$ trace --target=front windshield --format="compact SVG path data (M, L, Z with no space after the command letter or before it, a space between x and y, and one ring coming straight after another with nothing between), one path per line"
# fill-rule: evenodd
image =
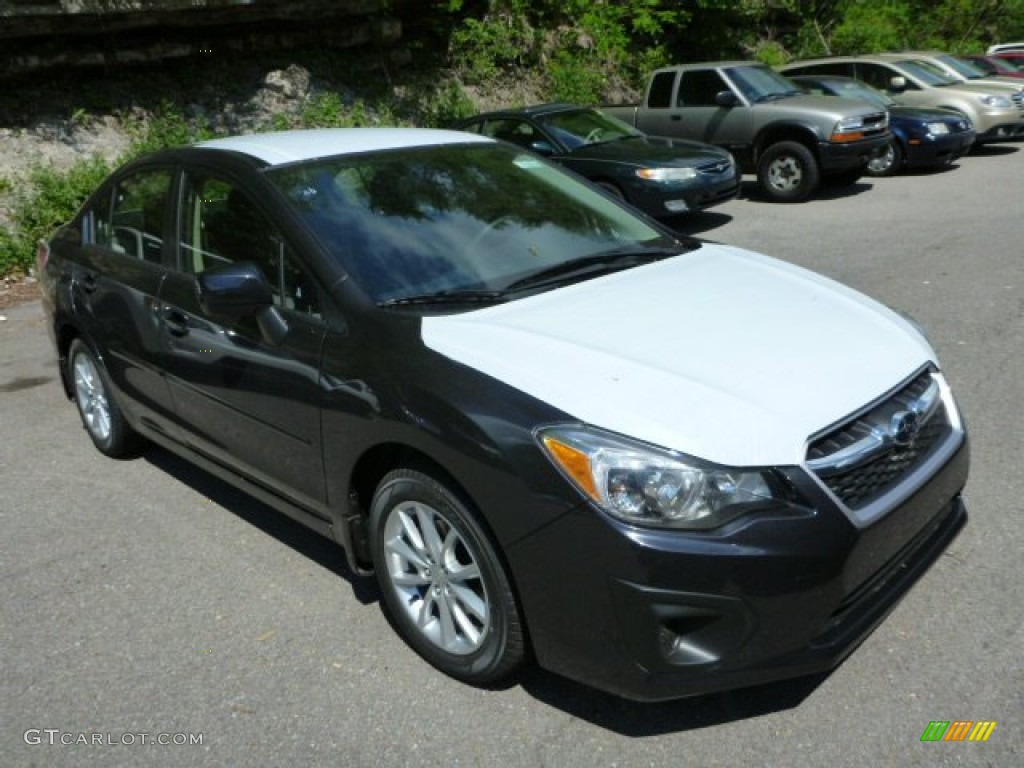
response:
M986 73L972 63L964 61L950 55L937 56L938 60L942 62L963 77L970 80L979 79L986 77Z
M537 121L568 147L574 149L587 144L599 144L644 135L622 121L595 110L581 110L559 112L539 117Z
M613 251L644 247L671 247L676 243L598 192L536 156L506 146L487 143L443 145L333 157L267 171L267 176L350 276L377 304L442 292L501 291L525 277L576 259Z
M946 74L939 68L923 60L905 60L897 63L896 66L907 74L918 79L927 85L941 87L956 84L956 80Z
M726 70L729 77L743 94L746 99L753 103L785 97L797 94L801 91L794 83L770 68L758 66L736 66Z
M864 83L857 81L833 82L835 95L845 98L860 100L882 108L889 108L895 105L895 101L886 94Z

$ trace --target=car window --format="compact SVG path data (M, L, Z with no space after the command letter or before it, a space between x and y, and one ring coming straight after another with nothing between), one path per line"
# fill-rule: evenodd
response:
M147 169L121 179L113 188L111 197L105 197L93 208L94 230L94 239L97 244L139 259L157 263L162 261L164 229L169 204L173 175L171 169Z
M508 118L488 119L481 133L486 136L496 139L506 141L528 149L533 142L544 139L530 123L523 120Z
M607 143L642 135L636 130L619 120L592 109L574 110L557 112L538 118L538 122L551 134L572 150L585 145Z
M357 285L378 303L438 291L501 290L523 276L563 263L612 250L662 244L667 238L591 187L567 175L537 156L502 145L487 143L410 149L328 158L271 170L265 175Z
M920 90L912 81L897 70L884 65L864 62L857 62L856 78L884 92L892 92L892 77L904 77L906 84L906 90Z
M784 73L787 77L792 75L803 74L841 76L853 76L853 64L849 62L825 62L817 64L791 68L787 68Z
M716 97L719 92L730 89L716 70L700 70L684 72L681 79L677 102L678 106L717 106Z
M648 99L648 107L653 108L667 108L671 106L671 100L675 77L675 71L659 72L654 77L651 83Z
M316 284L288 244L245 192L230 181L213 176L195 174L186 177L182 198L179 258L181 269L187 273L196 274L235 262L252 262L261 268L271 288L275 304L281 308L316 317L320 317L322 301Z

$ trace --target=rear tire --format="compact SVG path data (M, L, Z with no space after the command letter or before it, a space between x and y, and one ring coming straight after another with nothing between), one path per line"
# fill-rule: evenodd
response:
M757 171L758 181L763 192L771 199L778 202L799 202L807 199L819 186L821 174L817 161L813 153L803 144L793 141L782 141L768 147L759 158Z
M414 650L435 667L454 678L476 685L491 685L509 678L525 660L525 641L519 606L497 549L471 509L457 494L430 475L410 469L398 469L384 476L372 500L369 523L373 561L386 608L397 630Z
M75 402L84 427L98 450L111 458L123 458L136 454L142 446L142 439L130 427L112 396L108 377L97 357L89 346L80 339L75 339L70 346L68 358L68 378L72 383Z

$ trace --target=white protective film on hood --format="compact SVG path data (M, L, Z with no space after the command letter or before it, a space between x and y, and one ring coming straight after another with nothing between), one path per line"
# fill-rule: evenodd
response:
M793 465L802 462L807 438L886 393L935 356L910 323L867 297L819 275L761 255L726 246L705 244L700 249L668 260L620 272L512 302L462 314L423 318L423 341L429 348L546 402L581 421L714 462L735 466Z

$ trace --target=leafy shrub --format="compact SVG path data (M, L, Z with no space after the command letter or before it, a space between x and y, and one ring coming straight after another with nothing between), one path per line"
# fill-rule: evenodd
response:
M29 273L34 266L37 240L48 238L55 229L69 220L91 192L113 169L100 155L79 161L67 171L59 171L52 166L39 164L33 167L25 178L14 187L11 215L14 226L13 230L0 229L0 274Z

